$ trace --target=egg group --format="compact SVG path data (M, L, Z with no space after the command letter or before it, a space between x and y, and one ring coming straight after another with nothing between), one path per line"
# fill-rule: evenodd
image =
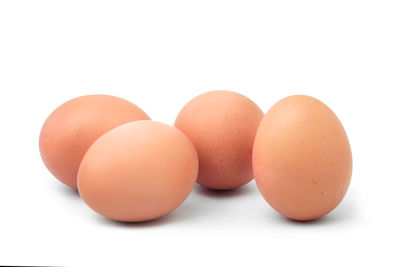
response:
M231 190L246 184L255 178L258 189L264 198L277 212L290 219L304 221L317 219L329 213L342 201L349 187L352 171L352 155L349 141L341 123L333 111L322 102L312 97L300 95L290 96L279 101L265 114L252 100L241 94L229 91L212 91L200 95L189 101L180 111L173 126L154 121L139 107L124 99L105 95L91 95L75 98L63 104L51 113L42 127L39 140L40 154L46 166L55 177L67 186L78 189L80 196L91 209L109 219L126 222L142 222L158 218L171 212L184 202L197 183L211 190Z

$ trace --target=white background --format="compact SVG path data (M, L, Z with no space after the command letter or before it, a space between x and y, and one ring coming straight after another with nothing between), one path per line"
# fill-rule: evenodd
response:
M14 1L0 1L0 150L0 264L39 265L85 265L104 264L142 266L292 266L399 265L400 211L399 153L400 149L400 1L341 1L248 1L172 1ZM335 111L347 131L353 149L354 167L352 182L347 195L339 207L328 216L310 223L298 223L284 219L264 201L253 182L239 190L225 193L209 192L197 186L181 207L159 220L138 224L121 224L103 218L89 209L74 191L65 187L49 173L41 161L38 149L38 135L43 122L54 108L73 97L95 93L111 94L126 98L141 107L155 120L172 124L180 108L193 97L203 92L215 89L225 89L239 92L254 100L264 111L281 98L294 94L307 94L319 98Z

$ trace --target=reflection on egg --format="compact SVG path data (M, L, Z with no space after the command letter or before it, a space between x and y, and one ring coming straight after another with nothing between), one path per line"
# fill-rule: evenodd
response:
M257 128L263 116L263 112L256 104L246 97L238 93L227 91L212 91L197 96L185 105L178 115L175 122L175 126L188 136L196 148L199 158L199 175L197 181L200 184L211 189L224 190L240 187L253 179L252 162L251 163L252 152L252 148Z
M349 142L344 129L335 114L324 104L315 98L297 95L285 98L273 106L264 117L259 127L255 140L253 150L253 166L256 182L260 191L266 200L276 211L289 218L297 220L310 220L318 218L332 211L342 200L349 186L352 170L352 157Z
M40 134L39 145L42 158L46 166L52 174L62 182L70 187L77 188L77 174L80 162L86 151L95 140L104 133L113 128L127 122L138 120L149 120L150 118L137 106L123 99L117 97L105 95L89 95L73 99L63 104L53 111L44 124Z
M164 215L178 207L186 198L192 190L198 173L198 160L196 151L193 145L185 135L175 128L158 122L150 121L138 121L125 124L111 130L97 139L84 156L79 169L78 178L78 190L83 200L94 210L104 216L118 221L135 222L145 221L157 218Z

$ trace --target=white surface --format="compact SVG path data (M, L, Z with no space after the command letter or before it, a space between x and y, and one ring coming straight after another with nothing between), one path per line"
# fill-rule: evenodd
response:
M104 264L142 266L292 266L399 265L398 248L400 218L399 169L400 129L399 125L400 55L400 1L394 1L171 1L16 1L0 1L0 112L1 116L0 239L0 264L41 265L85 265ZM297 223L284 219L272 210L258 192L254 182L236 191L218 194L197 187L180 208L160 220L139 224L121 224L104 219L90 210L75 193L54 179L42 163L38 152L38 136L42 124L51 111L60 104L76 96L94 93L111 94L126 98L141 107L154 119L172 124L180 108L191 98L203 92L214 89L227 89L240 92L251 98L265 111L276 101L290 94L309 94L327 103L338 115L347 131L352 146L354 162L353 179L348 193L341 205L327 217L311 223Z

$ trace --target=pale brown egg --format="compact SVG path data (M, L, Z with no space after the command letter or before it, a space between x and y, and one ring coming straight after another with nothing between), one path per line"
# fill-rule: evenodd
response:
M86 153L80 165L78 176L78 190L83 200L95 211L104 216L118 221L135 222L145 221L157 218L170 212L179 206L186 198L193 189L198 172L198 159L196 151L193 145L185 135L175 128L158 122L150 121L138 121L125 124L111 130L96 140Z
M88 95L73 99L63 104L51 113L44 124L41 131L39 141L40 153L45 164L51 173L62 182L70 187L77 188L77 174L80 162L90 145L100 136L111 129L127 122L139 120L148 120L150 119L145 112L135 105L123 99L117 97L105 95Z
M297 220L312 220L325 215L334 209L342 200L349 186L352 170L352 156L349 142L344 129L335 114L323 103L312 97L298 95L287 97L276 104L267 112L260 125L254 142L253 155L253 166L257 185L264 198L279 213L289 218Z
M233 189L241 186L247 183L253 179L252 162L252 149L255 135L259 124L263 116L263 112L253 101L242 95L234 92L226 91L212 91L197 96L185 105L178 115L175 122L175 126L189 137L196 148L199 158L199 173L197 181L200 184L210 189L223 190Z

